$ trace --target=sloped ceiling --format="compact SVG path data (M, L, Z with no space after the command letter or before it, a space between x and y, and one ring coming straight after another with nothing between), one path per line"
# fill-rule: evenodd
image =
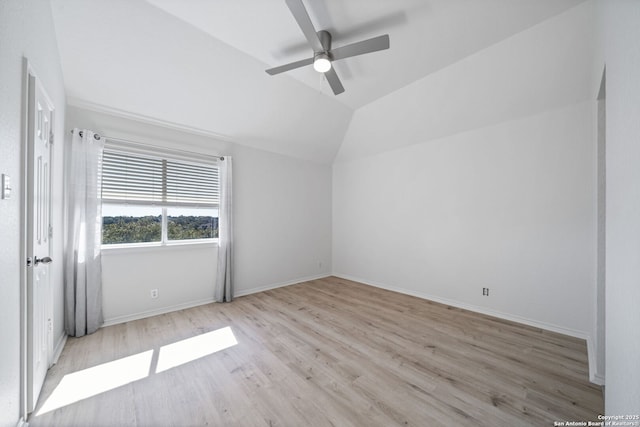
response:
M593 99L591 74L594 42L593 3L584 3L562 14L553 17L524 32L519 33L443 69L430 74L411 84L358 109L354 114L336 159L337 162L357 159L388 151L549 111Z
M73 104L167 122L254 147L324 163L331 163L338 153L355 111L579 4L585 0L344 0L303 0L317 29L330 30L335 47L388 32L392 41L389 50L336 62L334 66L346 89L345 93L334 97L322 75L308 67L277 76L266 75L264 69L311 56L311 51L304 43L304 37L283 0L51 0L68 99Z

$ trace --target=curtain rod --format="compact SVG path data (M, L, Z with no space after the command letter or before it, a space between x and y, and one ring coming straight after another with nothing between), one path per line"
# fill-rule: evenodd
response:
M179 150L168 148L160 147L149 144L142 143L125 139L120 138L116 138L105 136L101 136L100 134L94 133L93 137L96 140L100 140L103 138L106 140L110 140L118 142L122 142L130 144L136 145L147 148L160 148L171 151L174 151L191 154L199 156L206 156L216 158L222 161L224 160L224 156L219 156L184 150ZM78 136L83 137L83 132L81 129ZM72 135L74 130L71 130Z

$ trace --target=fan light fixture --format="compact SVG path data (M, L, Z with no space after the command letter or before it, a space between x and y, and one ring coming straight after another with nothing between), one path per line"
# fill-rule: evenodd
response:
M316 71L319 72L324 73L330 70L331 68L331 62L329 59L328 55L325 53L318 53L314 58L313 66Z

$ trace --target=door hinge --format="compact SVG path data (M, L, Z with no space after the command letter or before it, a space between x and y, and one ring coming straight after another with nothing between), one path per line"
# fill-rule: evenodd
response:
M53 235L53 229L52 225L49 225L48 230L48 237L51 239Z
M55 136L53 132L50 132L49 141L50 144L54 144L54 142Z

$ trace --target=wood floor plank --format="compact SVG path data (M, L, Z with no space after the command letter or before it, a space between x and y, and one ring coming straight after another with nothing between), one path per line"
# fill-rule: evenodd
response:
M603 411L602 390L588 381L586 343L582 340L338 278L330 277L241 297L229 304L211 304L104 328L86 338L70 338L57 365L49 371L38 406L29 421L31 426L77 427L206 426L552 426L554 421L594 421ZM215 352L192 347L194 340L230 330L238 343ZM79 386L78 400L60 395L72 380L76 381L84 375L88 390L101 380L115 385L92 394ZM141 365L107 380L91 376L107 367L131 360L144 360ZM169 348L184 345L179 362L169 369L160 369Z

